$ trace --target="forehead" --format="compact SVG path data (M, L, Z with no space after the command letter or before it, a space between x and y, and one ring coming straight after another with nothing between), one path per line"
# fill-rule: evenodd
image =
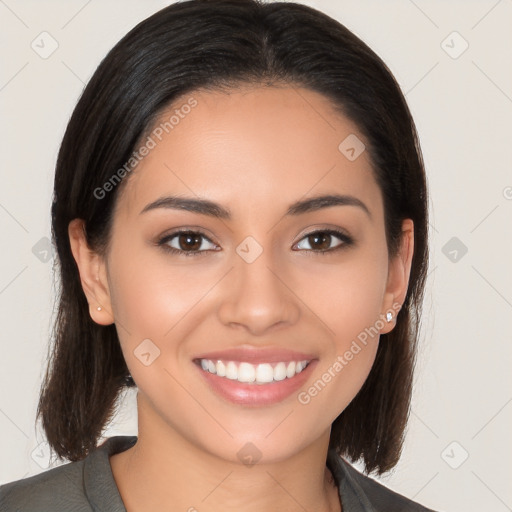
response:
M293 86L271 87L259 86L223 91L196 91L182 97L163 111L141 143L151 148L131 173L117 208L127 215L137 215L146 204L166 194L180 194L210 199L226 205L235 213L244 209L270 209L274 206L291 203L305 196L334 192L353 194L378 207L380 203L380 193L374 178L368 151L363 151L355 160L347 157L345 140L360 151L364 140L355 124L336 110L327 98L308 89Z

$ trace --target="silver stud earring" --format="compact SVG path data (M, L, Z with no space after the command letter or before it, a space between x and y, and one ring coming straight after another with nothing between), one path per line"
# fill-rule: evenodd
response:
M101 306L98 306L97 309L99 311L103 310L102 309Z
M390 322L393 316L391 312L387 312L386 317L387 322Z

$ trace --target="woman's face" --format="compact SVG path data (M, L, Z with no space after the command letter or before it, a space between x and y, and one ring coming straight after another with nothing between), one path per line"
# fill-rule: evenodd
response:
M411 253L389 261L385 236L383 202L361 134L353 123L335 112L326 97L302 88L249 87L228 92L193 92L162 115L145 143L148 152L131 175L117 201L108 255L101 267L104 294L99 283L93 293L104 310L90 313L99 324L115 321L126 363L138 387L139 436L171 436L220 458L236 461L251 457L266 462L281 460L316 442L326 442L333 421L355 396L368 375L375 357L379 335L392 329L398 307L405 297ZM345 196L340 202L310 202L321 196ZM394 312L390 324L384 319L387 311Z

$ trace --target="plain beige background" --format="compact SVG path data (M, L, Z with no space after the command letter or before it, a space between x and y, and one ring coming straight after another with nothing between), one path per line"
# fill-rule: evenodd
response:
M437 0L311 0L302 2L322 10L343 23L374 49L388 65L403 89L419 130L431 193L431 263L426 294L421 345L412 411L403 456L395 471L381 479L386 485L438 511L512 511L511 469L512 375L510 371L512 300L512 75L512 0ZM104 55L135 24L170 3L162 0L68 0L56 1L0 0L0 149L0 225L2 240L0 255L0 311L2 326L0 369L0 484L41 472L51 466L43 434L34 424L39 387L44 372L53 300L52 255L49 251L51 194L56 155L68 119L83 88ZM123 398L121 412L104 436L137 433L133 391Z

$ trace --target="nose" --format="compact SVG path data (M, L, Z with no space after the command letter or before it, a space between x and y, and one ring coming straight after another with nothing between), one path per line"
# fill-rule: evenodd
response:
M300 300L295 294L293 288L287 282L288 273L283 271L271 261L270 251L265 251L253 262L249 263L236 256L234 265L226 281L222 296L223 300L218 310L218 315L221 322L228 327L241 326L254 336L261 336L270 330L295 324L300 316Z

